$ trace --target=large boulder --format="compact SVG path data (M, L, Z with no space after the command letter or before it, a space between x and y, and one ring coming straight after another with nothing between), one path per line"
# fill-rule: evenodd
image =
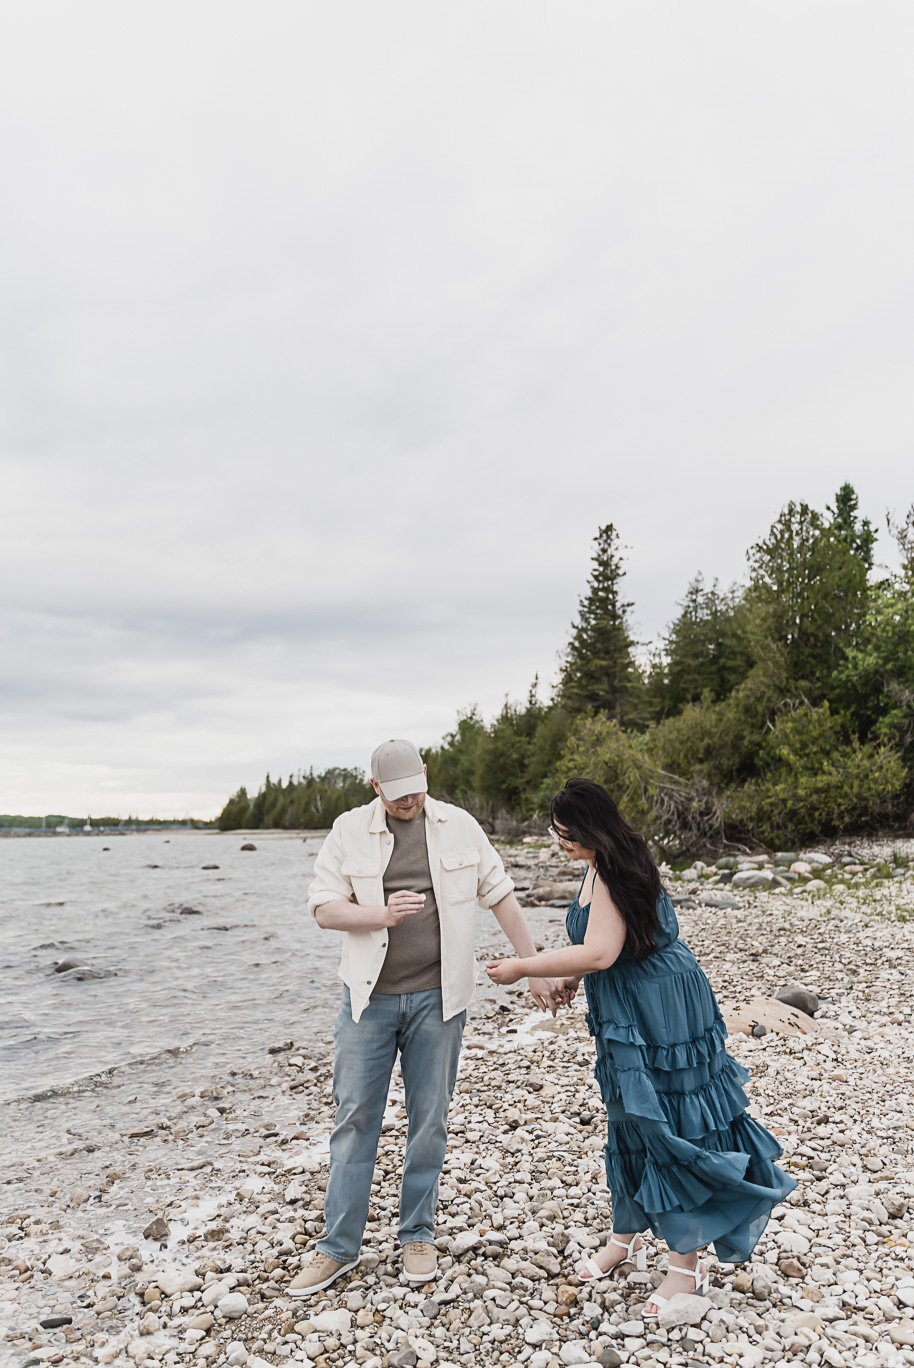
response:
M774 998L755 998L743 1003L721 1003L721 1011L730 1034L761 1035L773 1032L787 1035L826 1034L826 1027L817 1020L796 1008Z

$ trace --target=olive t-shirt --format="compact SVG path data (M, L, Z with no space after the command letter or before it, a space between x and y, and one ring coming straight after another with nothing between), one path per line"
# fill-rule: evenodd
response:
M403 994L441 987L441 940L437 905L431 878L426 837L426 821L424 812L409 820L401 820L387 813L386 820L393 837L394 847L384 875L384 897L387 902L392 893L403 890L426 894L422 911L405 918L399 925L388 928L388 946L383 967L373 992L386 995Z

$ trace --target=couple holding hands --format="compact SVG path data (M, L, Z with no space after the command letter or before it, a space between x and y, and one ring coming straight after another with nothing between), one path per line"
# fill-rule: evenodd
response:
M470 813L428 796L425 765L412 743L393 739L376 748L370 764L375 800L338 818L317 856L308 907L320 927L344 932L341 968L344 995L335 1028L334 1098L336 1110L325 1204L326 1231L287 1290L291 1296L309 1297L357 1266L391 1073L399 1052L408 1123L398 1222L405 1281L425 1284L437 1275L434 1215L447 1141L447 1113L456 1077L466 1011L475 989L475 917L477 905L490 908L518 955L486 965L491 981L510 985L524 978L542 1011L570 1002L583 982L596 1054L595 1073L607 1111L606 1173L612 1200L612 1231L602 1248L576 1270L581 1281L604 1279L622 1262L646 1266L640 1233L649 1229L669 1246L668 1272L641 1312L651 1320L672 1295L706 1289L709 1273L699 1254L712 1241L719 1259L737 1263L749 1258L772 1212L796 1184L773 1163L782 1151L773 1136L746 1112L745 1069L725 1052L726 1028L708 980L680 937L676 917L646 842L621 816L609 792L587 779L571 779L551 802L552 833L569 857L586 865L581 886L567 913L568 947L538 954L500 857Z

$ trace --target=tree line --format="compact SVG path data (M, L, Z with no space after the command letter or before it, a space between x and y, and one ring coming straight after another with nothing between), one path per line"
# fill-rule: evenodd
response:
M914 508L887 527L900 552L900 568L890 573L876 564L877 530L860 513L856 490L846 482L823 511L792 500L764 536L748 550L746 582L723 588L696 574L661 642L647 649L635 640L631 602L625 598L625 550L613 523L597 529L589 578L562 658L559 680L548 701L542 699L535 679L524 701L507 700L488 723L474 707L459 714L453 730L426 753L431 791L466 807L485 820L517 823L542 819L550 796L572 775L586 775L606 785L629 818L669 854L689 854L733 841L783 847L840 834L908 824L914 801ZM265 785L252 801L240 789L220 816L220 826L327 826L340 811L367 800L372 791L358 771L332 770Z

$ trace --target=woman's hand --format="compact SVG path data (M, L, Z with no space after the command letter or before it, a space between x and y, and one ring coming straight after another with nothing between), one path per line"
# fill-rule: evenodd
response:
M492 982L504 986L515 983L524 976L516 967L519 962L513 959L504 959L486 963L486 972Z
M580 985L581 976L567 977L558 979L556 985L555 1000L558 1005L570 1005Z

